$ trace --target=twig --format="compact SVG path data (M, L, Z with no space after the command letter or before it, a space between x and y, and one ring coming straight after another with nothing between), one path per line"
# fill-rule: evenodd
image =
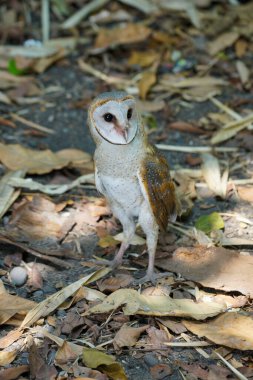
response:
M93 173L91 174L87 174L79 177L71 183L70 184L56 185L44 185L38 182L34 181L30 178L25 179L15 178L11 178L6 182L10 185L16 187L26 188L33 191L38 190L44 193L52 195L59 195L64 193L76 187L86 183L93 184L94 184L94 175Z
M74 28L75 26L79 24L81 20L88 16L91 13L102 7L107 3L110 1L108 0L92 0L94 1L89 1L84 7L79 10L66 20L64 22L61 26L64 29Z
M199 146L191 146L193 147L187 146L180 146L161 144L155 144L158 149L171 151L175 151L187 153L199 153L218 152L234 152L238 151L238 147L219 147Z
M49 4L49 0L42 0L42 9L41 13L42 31L42 38L44 45L49 39L50 19Z
M209 343L204 341L189 341L185 342L163 342L164 345L174 347L197 347L208 346L213 345L213 343Z
M200 354L207 359L209 358L209 355L202 349L198 347L195 347L195 350ZM185 340L190 343L190 339L189 338L185 333L181 333L181 337Z
M214 351L214 353L229 369L239 378L237 379L244 380L248 380L248 378L247 378L240 372L235 368L224 358L217 352Z
M22 123L25 125L30 127L41 131L44 132L52 134L56 133L54 131L48 128L42 126L34 122L28 120L16 114L12 113L10 114L13 119Z
M13 245L20 248L29 253L43 260L52 262L53 263L56 265L61 266L67 268L71 268L72 266L71 264L66 262L66 261L59 259L55 257L45 255L38 252L31 248L30 248L24 244L14 241L4 236L0 235L0 241L5 243Z

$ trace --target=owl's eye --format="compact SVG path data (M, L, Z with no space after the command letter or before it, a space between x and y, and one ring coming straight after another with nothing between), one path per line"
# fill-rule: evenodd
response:
M107 113L103 115L104 120L109 123L110 122L113 120L114 116L110 113Z
M127 114L127 118L128 120L131 119L133 111L131 107L129 110L128 108Z

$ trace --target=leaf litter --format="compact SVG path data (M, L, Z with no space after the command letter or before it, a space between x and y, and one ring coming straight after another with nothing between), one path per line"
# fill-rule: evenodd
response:
M246 97L252 93L251 76L252 31L250 27L252 4L235 5L201 2L123 1L94 0L81 6L75 2L50 2L50 23L47 14L43 13L42 31L35 22L36 38L40 35L54 38L36 46L23 46L24 32L32 16L40 14L40 5L35 2L21 11L16 3L11 10L8 5L0 5L1 29L0 91L2 140L0 145L1 177L0 211L2 219L0 238L5 258L10 251L21 255L19 262L4 259L0 274L4 285L0 294L2 307L1 362L5 367L0 373L0 378L13 378L29 372L35 378L57 378L60 368L68 378L124 379L131 378L131 366L123 362L128 371L122 369L122 354L126 352L129 360L143 359L146 351L151 351L153 363L146 375L156 379L174 375L207 379L250 376L252 341L252 217L252 179L250 133L252 126L252 115ZM137 291L132 281L146 265L145 242L139 230L132 242L128 259L114 276L105 268L96 272L96 258L111 256L122 240L119 227L104 202L94 194L94 170L91 155L76 148L81 146L67 141L59 145L57 106L62 117L61 140L65 140L64 124L75 133L79 118L76 112L73 125L67 114L79 104L85 107L97 93L115 88L122 89L140 97L139 105L150 139L162 150L170 152L174 177L183 206L182 220L171 226L175 238L161 237L157 251L156 268L171 271L155 288ZM11 271L16 268L28 271L28 280L21 287L11 281ZM50 74L49 66L61 73L65 68L74 74L79 66L78 79L66 87L64 75ZM177 345L185 348L179 360L168 364L161 353L175 357ZM52 272L42 272L34 258L45 261ZM56 266L68 267L67 284ZM226 95L234 92L242 102L239 106ZM218 106L218 112L207 112L206 103ZM217 345L231 348L229 355L216 349ZM29 365L23 360L21 351L29 353ZM200 115L195 110L197 102L202 103ZM18 19L19 40L14 26ZM195 352L188 363L188 352ZM55 284L54 289L46 290L51 283ZM217 365L210 362L210 357L217 361ZM186 160L185 152L192 154ZM81 83L76 91L75 82ZM85 250L84 260L79 259Z

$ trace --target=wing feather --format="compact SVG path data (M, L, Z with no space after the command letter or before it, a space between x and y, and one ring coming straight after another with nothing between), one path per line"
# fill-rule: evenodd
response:
M153 145L148 145L147 153L142 163L139 178L146 196L148 199L157 223L162 230L166 230L167 226L169 220L174 221L179 210L179 205L175 191L175 186L170 176L169 170L169 166L166 159L158 151Z

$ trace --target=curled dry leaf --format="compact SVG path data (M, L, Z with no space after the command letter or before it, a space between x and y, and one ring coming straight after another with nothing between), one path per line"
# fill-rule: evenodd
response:
M133 327L129 326L125 323L116 334L113 340L113 341L115 348L127 347L131 347L134 346L141 334L145 331L146 331L149 326L147 325L140 327Z
M214 156L208 153L204 153L206 154L202 154L202 172L209 189L213 191L215 195L222 197L220 198L225 198L227 193L228 172L227 168L224 172L222 176L218 159Z
M123 311L125 315L132 315L136 314L158 316L180 316L191 317L198 320L202 320L220 313L225 310L225 307L216 303L206 303L202 302L198 303L188 299L173 299L168 296L147 296L139 293L133 289L119 289L107 297L105 299L102 303L92 307L83 315L89 315L95 313L107 313L117 309L124 304Z
M217 344L241 350L253 350L253 321L252 316L245 315L233 312L229 312L219 316L205 323L200 323L189 321L185 321L183 322L187 329L200 337L204 336L213 342Z
M151 326L147 329L148 337L148 346L156 351L167 346L163 344L165 343L169 343L171 340L171 339L168 333L164 330L158 329L153 326Z

